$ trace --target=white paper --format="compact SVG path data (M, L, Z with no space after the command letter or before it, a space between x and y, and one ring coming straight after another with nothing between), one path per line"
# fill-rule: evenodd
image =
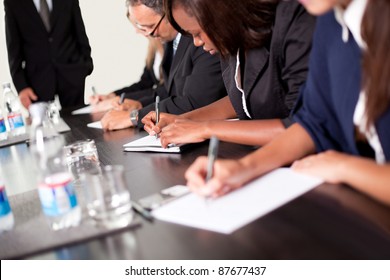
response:
M84 114L88 114L92 113L92 106L90 105L85 107L72 111L71 114L73 115Z
M155 136L151 136L149 135L142 138L135 140L124 145L123 146L124 150L127 151L149 151L153 152L174 153L180 153L180 148L179 146L169 145L168 148L162 148L160 138L156 138Z
M190 194L178 199L155 210L151 213L158 219L187 226L209 230L225 234L229 234L249 223L283 205L297 197L312 189L324 181L317 178L305 176L297 173L288 168L280 168L259 178L243 187L220 198L211 200L206 200L194 194Z
M87 126L91 128L103 129L101 122L102 121L94 121L96 122L88 123Z

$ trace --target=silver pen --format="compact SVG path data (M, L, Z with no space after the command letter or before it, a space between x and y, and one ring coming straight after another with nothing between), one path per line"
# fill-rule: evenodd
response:
M123 104L125 97L125 92L123 92L120 96L119 104L121 104L119 105Z
M208 182L213 176L214 163L216 159L218 154L219 140L216 136L212 136L210 139L208 153L208 162L207 169L206 182Z
M97 96L97 92L95 86L93 86L91 87L92 91L92 97L96 97ZM99 98L97 98L96 104L99 103Z
M160 119L160 113L159 106L160 98L157 94L155 102L155 108L156 120L155 125L157 125ZM156 139L158 139L158 134L154 135L156 136Z

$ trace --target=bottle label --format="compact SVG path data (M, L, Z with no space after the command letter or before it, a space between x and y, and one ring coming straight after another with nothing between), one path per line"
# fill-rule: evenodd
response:
M5 119L1 117L0 120L0 133L6 132L6 128L4 120Z
M77 206L77 200L76 195L72 181L70 175L66 175L66 180L63 180L65 174L54 174L56 175L46 178L44 183L40 184L39 189L39 195L44 213L49 216L56 216L64 214L68 212Z
M10 113L8 116L8 120L10 128L10 130L13 130L17 128L25 126L24 125L23 118L21 113Z
M10 213L11 211L11 209L9 203L8 198L6 194L4 186L0 186L0 216L4 216Z

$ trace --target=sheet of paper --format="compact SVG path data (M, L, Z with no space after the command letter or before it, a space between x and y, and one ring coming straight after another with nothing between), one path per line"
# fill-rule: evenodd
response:
M101 129L103 129L101 122L102 121L94 121L96 122L89 123L88 122L87 127Z
M92 113L92 106L90 105L85 107L72 111L71 114L73 115L84 114L88 114Z
M225 234L229 234L251 222L283 205L317 186L322 183L321 179L305 176L294 172L288 168L280 168L250 183L244 187L228 194L220 198L206 201L205 199L194 194L190 194L178 199L155 210L152 213L155 218L165 221L179 224L213 231Z
M124 150L127 151L148 151L153 152L174 153L179 153L180 151L180 147L178 146L170 146L167 148L162 148L160 140L161 139L154 136L149 135L144 137L128 143L124 145L123 146Z

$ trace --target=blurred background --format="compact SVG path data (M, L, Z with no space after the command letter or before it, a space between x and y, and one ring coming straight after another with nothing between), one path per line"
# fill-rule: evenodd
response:
M91 87L94 85L98 93L108 93L139 80L142 73L145 62L147 43L147 39L141 35L137 34L132 26L126 17L125 0L117 0L113 1L101 0L79 0L81 10L87 32L92 50L92 56L94 63L94 72L86 78L85 95L85 100L88 100L88 96L92 93ZM7 82L12 82L9 70L7 53L5 35L4 12L3 0L1 0L0 7L0 84ZM0 93L0 100L2 103L2 93Z

